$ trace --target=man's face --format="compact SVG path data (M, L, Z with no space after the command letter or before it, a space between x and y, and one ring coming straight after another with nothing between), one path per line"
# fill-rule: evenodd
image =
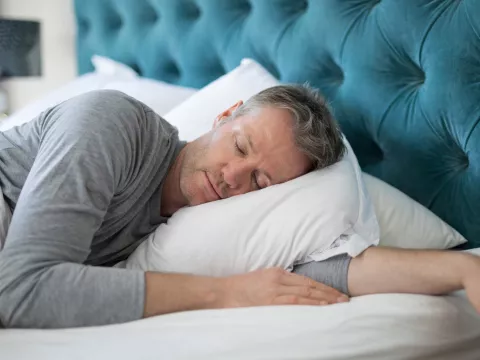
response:
M211 131L190 144L189 148L186 153L180 175L180 190L191 206L243 194L287 181L305 174L310 167L310 162L305 154L299 151L294 142L291 115L286 109L267 107L231 120L225 119L231 115L232 108L222 114L223 121L218 122Z

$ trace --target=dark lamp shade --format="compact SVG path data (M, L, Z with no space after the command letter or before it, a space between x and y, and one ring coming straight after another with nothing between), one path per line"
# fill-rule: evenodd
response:
M41 76L41 53L40 30L40 23L35 21L15 20L0 18L0 78L34 76Z

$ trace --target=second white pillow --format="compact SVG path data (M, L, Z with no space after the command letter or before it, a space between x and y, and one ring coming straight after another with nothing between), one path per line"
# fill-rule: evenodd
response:
M397 189L383 181L368 174L364 173L364 180L376 212L380 228L380 245L400 248L421 249L445 249L454 247L465 243L466 239L432 212Z
M142 102L148 106L158 114L162 116L186 100L198 91L195 89L178 86L155 80L143 78L139 78L134 81L118 81L110 83L103 89L109 89L118 90Z

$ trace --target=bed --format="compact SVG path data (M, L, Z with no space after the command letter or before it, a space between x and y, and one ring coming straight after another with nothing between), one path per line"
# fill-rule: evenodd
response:
M244 57L254 58L284 83L308 83L319 88L329 101L364 171L386 181L427 207L456 229L468 240L465 250L480 247L480 52L480 3L474 0L176 0L76 0L75 7L78 30L77 49L79 74L92 71L91 56L95 54L107 56L130 66L143 76L182 86L200 88L237 66ZM351 303L319 308L278 307L184 312L120 325L60 331L11 330L0 333L1 359L130 358L289 359L480 359L480 319L460 292L449 296L378 295L355 298Z

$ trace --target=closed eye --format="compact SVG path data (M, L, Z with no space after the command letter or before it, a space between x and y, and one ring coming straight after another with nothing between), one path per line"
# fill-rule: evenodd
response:
M239 146L237 138L235 138L235 147L237 152L243 156L246 156L247 155L246 151Z

